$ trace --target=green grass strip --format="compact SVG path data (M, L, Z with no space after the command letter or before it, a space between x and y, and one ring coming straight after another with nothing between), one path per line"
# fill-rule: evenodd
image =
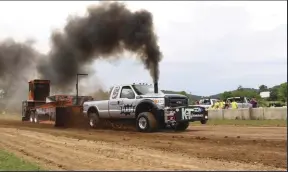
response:
M9 153L3 150L0 150L0 171L25 171L38 171L42 169L40 167L29 162L25 161L20 158L17 157L11 153Z

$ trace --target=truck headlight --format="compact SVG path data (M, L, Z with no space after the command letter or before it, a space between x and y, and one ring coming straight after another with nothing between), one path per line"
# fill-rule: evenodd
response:
M165 102L164 99L155 99L153 100L155 104L160 105L164 105Z

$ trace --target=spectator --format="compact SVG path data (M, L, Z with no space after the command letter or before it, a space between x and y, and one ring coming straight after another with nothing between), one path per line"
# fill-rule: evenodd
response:
M223 108L228 109L229 109L231 102L228 100L226 100L225 107Z
M238 105L236 101L233 99L231 105L233 110L234 109L238 109Z
M219 108L222 109L224 109L225 105L225 102L222 100L220 100L219 104Z
M252 108L257 108L258 103L255 98L252 98L251 102L250 100L250 104L252 104Z
M215 102L214 107L216 109L218 109L220 106L220 100L217 100L217 102Z
M214 105L212 105L208 108L209 110L214 109Z

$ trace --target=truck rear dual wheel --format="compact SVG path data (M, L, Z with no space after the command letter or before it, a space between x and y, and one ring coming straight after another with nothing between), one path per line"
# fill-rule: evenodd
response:
M158 126L157 125L157 121L153 114L150 112L141 112L138 116L136 120L136 127L138 131L143 132L151 132L156 131Z

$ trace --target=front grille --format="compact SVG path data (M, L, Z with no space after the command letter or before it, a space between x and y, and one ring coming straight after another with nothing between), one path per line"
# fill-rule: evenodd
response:
M188 106L188 99L183 97L166 97L165 100L165 106L172 107L184 106Z

